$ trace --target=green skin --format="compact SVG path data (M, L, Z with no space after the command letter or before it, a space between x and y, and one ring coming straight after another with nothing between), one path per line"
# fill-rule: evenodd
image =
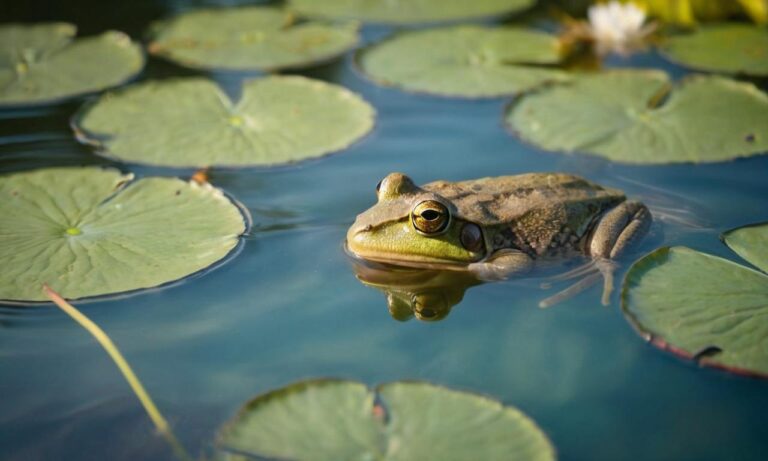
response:
M603 187L575 176L552 173L538 173L473 180L454 183L440 181L417 187L409 177L399 173L392 173L382 180L378 189L378 203L357 217L347 234L347 248L354 255L362 259L410 267L469 271L482 280L496 280L527 273L541 262L584 256L592 258L605 279L603 303L608 303L613 284L612 275L615 266L612 262L631 242L645 234L652 220L649 210L641 203L627 200L620 191ZM438 233L426 234L417 230L411 217L414 207L426 200L437 201L445 206L451 216L447 226ZM461 242L462 231L467 224L477 226L482 232L482 244L468 248ZM544 302L542 306L557 302L572 294L564 292ZM575 293L585 288L584 284L570 287Z

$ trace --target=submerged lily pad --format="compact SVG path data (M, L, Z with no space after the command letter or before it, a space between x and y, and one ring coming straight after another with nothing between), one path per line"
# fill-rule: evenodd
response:
M725 233L723 236L725 243L740 256L768 274L768 223L764 223L739 228Z
M768 376L768 275L725 259L695 251L686 247L660 248L634 264L626 277L622 298L623 309L636 329L654 344L683 356L698 359L700 363L741 373ZM768 261L762 253L753 263L764 268ZM763 249L768 237L763 227L760 238ZM757 253L744 252L745 257L756 257ZM743 235L736 238L742 243L752 239L742 240Z
M339 56L356 45L358 39L357 26L353 24L335 26L316 22L294 23L294 16L280 8L252 7L196 10L156 24L152 32L153 39L149 47L150 53L167 58L183 66L206 69L251 70L264 70L303 67Z
M154 287L186 276L208 267L225 257L235 248L246 228L246 222L240 209L217 188L172 178L146 178L131 182L133 175L124 175L114 169L86 168L51 168L0 176L0 259L3 269L0 273L0 301L47 301L41 287L45 282L66 298L74 299Z
M751 84L715 76L693 76L672 87L668 75L658 71L625 70L608 72L580 78L568 84L552 86L523 96L508 108L506 120L511 129L522 139L547 150L588 153L624 163L647 164L716 162L768 152L768 96Z
M669 37L662 48L663 53L672 60L684 66L700 70L758 76L768 76L768 28L736 23L704 26L689 34Z
M66 98L97 91L120 84L134 76L144 67L144 57L140 47L121 32L109 31L97 36L75 39L76 26L65 23L44 23L31 25L17 24L0 25L0 106L30 105L50 103Z
M74 118L73 125L80 140L99 146L101 153L126 162L179 167L276 165L316 157L345 148L366 134L373 126L375 113L372 107L357 95L339 86L297 76L282 76L252 80L244 84L241 99L236 103L231 102L214 82L200 77L147 82L106 94L93 104L86 105Z
M357 58L359 66L372 80L381 84L395 86L402 89L441 95L469 97L489 97L513 94L533 88L547 82L567 80L568 76L566 72L550 67L561 61L557 38L543 32L519 28L495 28L475 26L455 26L402 33L360 52Z
M522 11L532 6L536 0L368 0L289 0L289 6L300 14L306 16L339 19L355 19L367 22L399 24L434 22L479 18Z
M362 383L336 380L320 380L301 382L258 397L248 403L220 434L219 444L222 449L257 457L299 460L328 461L360 459L396 460L401 461L434 459L445 460L489 459L554 460L554 450L549 441L536 424L518 410L485 397L418 382L396 382L383 385L371 391Z

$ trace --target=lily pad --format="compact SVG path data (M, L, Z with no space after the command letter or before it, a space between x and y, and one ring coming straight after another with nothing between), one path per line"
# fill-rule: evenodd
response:
M133 77L143 68L144 58L141 48L121 32L109 31L97 36L75 39L76 26L66 23L43 23L34 25L14 24L0 25L0 106L33 105L51 103L67 98L100 90L120 84Z
M158 23L153 27L149 51L153 54L164 57L184 66L201 69L250 70L268 70L304 67L339 56L355 46L358 39L357 25L353 24L333 25L316 22L295 23L293 15L281 8L253 7L196 10Z
M685 357L698 359L701 364L718 367L745 374L768 376L768 275L725 259L703 253L684 247L660 248L632 266L625 280L622 297L623 308L630 321L640 333L657 346Z
M357 57L357 63L366 75L377 83L394 86L406 90L441 95L467 97L491 97L515 94L552 81L562 81L568 79L568 73L552 67L560 62L558 41L554 36L534 30L508 27L453 26L444 28L422 30L402 33L360 52Z
M727 232L723 235L723 239L728 246L740 256L768 274L768 223L762 223L743 227Z
M220 434L219 444L222 449L250 456L294 460L333 461L345 459L372 459L398 461L436 459L442 460L497 459L554 460L554 450L546 436L530 419L518 410L485 397L418 382L396 382L383 385L371 391L362 383L337 380L318 380L301 382L258 397L248 403Z
M289 0L288 6L303 16L339 19L353 19L376 23L403 24L449 21L480 18L517 12L527 9L535 4L535 0L363 0Z
M374 109L360 97L342 87L298 76L280 76L253 80L244 83L241 99L236 103L231 102L215 83L202 77L147 82L105 94L95 103L86 105L73 119L73 126L80 140L98 146L101 153L125 162L178 167L233 166L259 166L283 164L320 156L346 148L372 129L375 115Z
M668 75L659 71L624 70L607 72L583 77L568 84L552 86L523 96L507 109L506 123L521 139L547 150L588 153L623 163L648 164L717 162L768 152L768 96L751 84L715 76L693 76L672 87Z
M662 48L663 53L671 60L687 67L705 71L740 74L756 76L768 76L768 28L735 23L702 27L689 34L673 36L669 37Z
M0 176L0 258L3 269L0 273L0 300L22 302L47 300L41 288L45 282L67 299L75 299L155 287L205 269L231 253L246 230L244 212L220 191L207 184L202 185L173 178L148 178L132 181L133 177L111 169L88 168L51 168Z

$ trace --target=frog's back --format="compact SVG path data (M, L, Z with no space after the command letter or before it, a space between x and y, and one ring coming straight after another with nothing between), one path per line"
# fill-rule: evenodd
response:
M436 181L422 187L436 193L452 202L459 217L480 224L487 230L496 230L495 247L506 247L513 240L515 246L523 247L532 253L543 254L549 249L560 246L568 242L572 245L583 239L594 219L608 209L625 200L624 193L615 189L607 188L573 175L558 173L531 173L511 176L491 177L459 182Z

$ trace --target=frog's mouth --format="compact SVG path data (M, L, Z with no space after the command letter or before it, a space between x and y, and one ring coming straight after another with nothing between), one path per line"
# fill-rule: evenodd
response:
M344 245L344 250L349 257L359 261L365 261L395 266L422 269L450 270L461 271L467 270L467 266L474 261L443 259L431 256L400 254L394 254L375 250L371 248L361 247L353 243L350 245L350 240L345 240Z

